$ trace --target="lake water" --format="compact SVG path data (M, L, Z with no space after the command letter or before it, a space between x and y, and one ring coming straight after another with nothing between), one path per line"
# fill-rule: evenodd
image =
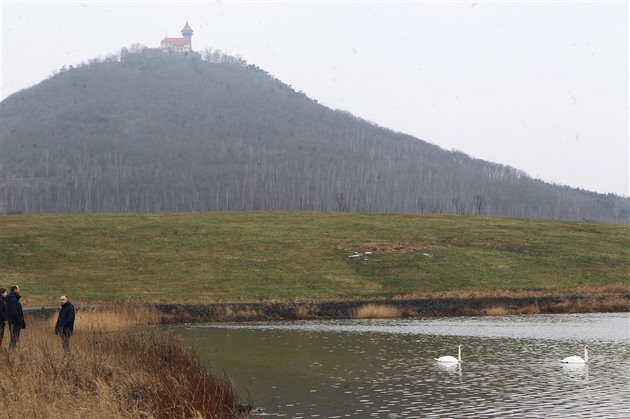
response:
M225 374L233 381L243 402L253 404L261 416L295 418L445 418L506 418L510 417L581 418L630 418L630 313L620 314L592 314L386 320L358 320L193 324L169 326L174 334L199 350L214 374ZM589 365L570 365L559 363L560 359L573 355L583 356L583 344L589 344ZM457 354L458 344L463 344L461 365L441 365L433 357Z

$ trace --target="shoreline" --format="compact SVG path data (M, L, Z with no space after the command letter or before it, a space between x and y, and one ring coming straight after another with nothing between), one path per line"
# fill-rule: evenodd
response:
M170 303L152 302L143 303L157 311L162 323L240 322L254 321L333 320L338 319L369 318L453 317L460 316L496 316L520 314L536 315L541 314L616 312L630 312L630 291L610 293L524 296L472 296L444 297L407 297L324 300L289 300L201 303L177 302ZM29 306L24 308L25 314L39 318L48 318L59 312L59 306ZM99 303L87 304L75 303L77 310L87 307L99 307ZM366 306L376 310L362 311ZM102 303L109 306L112 302Z
M517 314L550 314L573 313L614 312L630 312L630 293L623 294L548 296L514 297L409 298L386 298L321 301L289 301L212 303L204 304L182 303L159 303L154 306L162 315L165 323L196 322L272 321L285 320L327 320L361 318L453 317L458 316L495 316ZM361 316L358 311L365 306L393 308L396 315L375 315Z

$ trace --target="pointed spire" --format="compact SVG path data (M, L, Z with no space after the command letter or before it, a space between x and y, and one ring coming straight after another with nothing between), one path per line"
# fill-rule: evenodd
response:
M184 27L181 32L183 36L192 36L193 32L193 31L188 22L187 20L186 23Z

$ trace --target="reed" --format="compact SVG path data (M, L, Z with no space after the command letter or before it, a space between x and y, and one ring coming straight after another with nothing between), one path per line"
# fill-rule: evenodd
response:
M305 302L301 303L293 301L295 302L290 303L289 310L294 319L304 320L307 319L314 319L318 318L319 309L318 305L312 302Z
M56 418L78 417L107 418L233 418L239 416L238 398L229 380L216 377L209 373L193 350L184 346L169 334L146 328L142 331L126 330L121 326L115 330L100 327L110 321L134 329L140 322L126 322L122 319L134 308L130 307L117 313L103 309L77 310L77 328L71 340L71 352L64 354L59 337L54 335L51 321L29 317L17 347L12 352L6 349L6 338L0 356L5 369L0 376L0 389L3 399L2 417Z
M551 313L577 313L600 312L630 312L630 295L611 294L605 295L591 295L587 297L583 297L578 299L570 298L563 298L557 303L548 305L542 308L540 312Z
M79 306L77 309L80 313L75 322L75 332L82 333L109 333L133 329L142 326L157 324L161 322L162 315L156 310L154 306L143 301L125 300L126 301L108 302L96 305ZM51 323L55 322L55 318L51 318Z
M527 305L523 307L516 308L514 311L514 314L522 314L531 315L540 314L540 307L538 303L534 303L534 304Z
M216 321L225 322L248 321L257 320L261 320L265 319L264 314L259 310L248 307L240 309L234 309L231 305L227 305L220 308L217 313L215 317Z
M409 299L424 298L428 299L439 298L469 299L484 298L503 298L552 297L559 297L580 296L586 298L600 298L604 296L630 296L630 284L620 283L614 283L605 285L590 287L566 287L560 288L556 287L541 289L495 289L473 290L452 289L452 290L437 292L411 292L394 298L397 299Z
M490 306L492 307L485 308L481 310L481 314L485 316L502 316L506 315L510 312L509 311L506 307L500 306Z
M358 319L388 318L399 318L403 316L403 310L399 308L395 307L391 305L371 304L365 304L356 309L352 317Z

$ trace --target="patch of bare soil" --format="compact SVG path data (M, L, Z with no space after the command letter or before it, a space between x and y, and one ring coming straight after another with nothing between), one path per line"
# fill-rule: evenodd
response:
M384 242L368 242L370 243L365 243L359 247L358 252L362 253L371 252L374 254L383 253L409 253L413 252L428 253L435 247L425 244L418 244L402 242L396 242L392 243Z

